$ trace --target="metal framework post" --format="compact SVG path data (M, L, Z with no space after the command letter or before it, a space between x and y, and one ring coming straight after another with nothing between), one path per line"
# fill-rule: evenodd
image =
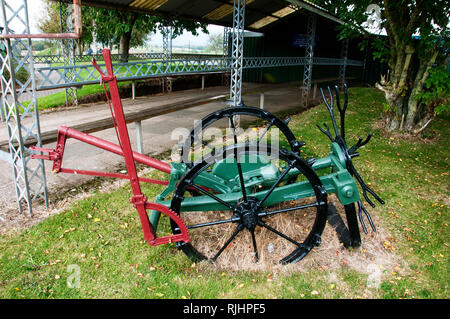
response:
M73 20L73 5L65 2L59 1L60 18L60 22L61 32L64 33L73 32L74 27ZM73 39L64 39L61 41L62 47L63 66L75 66L75 52L74 45L75 43ZM66 106L78 106L78 98L77 91L74 87L69 87L65 89L66 97ZM70 83L75 82L75 72L73 68L67 68L64 72L65 83Z
M303 76L302 97L302 102L305 108L306 106L307 108L311 88L312 76L314 57L314 51L316 28L316 15L311 13L308 17L307 26L307 32L308 44L305 49L305 63Z
M163 52L164 60L171 60L172 58L172 42L173 30L171 26L165 26L164 25L162 34L163 36Z
M224 27L223 31L223 54L222 54L224 58L229 57L230 54L229 49L229 42L230 34L231 32L229 27Z
M3 94L0 98L2 100L0 110L0 121L3 122L5 121L5 117L3 105L4 105L3 98ZM2 60L4 59L3 57L4 53L2 52L0 52L0 53L2 56ZM3 68L2 69L3 71Z
M28 208L27 212L30 217L32 214L32 202L41 198L48 205L45 171L43 160L31 159L29 149L23 145L30 140L41 146L41 141L36 90L36 82L34 70L32 44L31 39L14 39L6 38L2 40L6 48L6 54L1 55L3 71L1 75L2 102L5 113L6 126L8 132L9 146L13 175L19 210L22 214L24 204ZM27 0L1 0L1 15L5 34L30 34L30 29ZM29 103L23 103L21 97L25 96ZM25 117L32 119L24 122ZM13 25L15 30L10 29Z
M346 75L346 71L348 62L348 53L349 43L349 39L345 39L343 42L341 52L341 59L343 60L342 64L339 69L339 84L341 88L342 89L346 83L346 78L345 80Z
M230 92L230 98L232 106L240 106L242 103L242 82L243 60L244 27L245 23L245 0L234 0L233 20L232 39L232 64L231 69Z

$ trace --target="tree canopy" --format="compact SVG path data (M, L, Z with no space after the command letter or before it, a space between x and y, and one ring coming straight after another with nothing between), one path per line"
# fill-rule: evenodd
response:
M449 92L443 89L450 79L447 69L439 66L448 62L450 2L446 0L345 0L338 1L323 0L314 0L313 2L323 7L347 23L339 26L341 38L349 38L362 35L371 41L374 56L387 62L390 69L390 75L388 79L382 79L378 86L385 94L387 101L387 124L389 129L405 129L411 132L418 132L428 124L438 111L449 108ZM371 34L367 30L370 15L385 32L382 36ZM439 89L442 94L427 94L428 99L424 98L424 93ZM430 80L430 72L435 80L434 85L426 85Z
M127 61L130 48L143 45L148 36L158 30L165 32L164 26L170 26L172 29L172 36L175 37L186 31L190 32L194 35L198 35L199 29L205 33L208 33L206 24L198 22L183 20L167 20L163 18L132 12L89 7L85 6L82 9L83 35L81 40L77 42L78 53L81 54L95 40L100 43L111 48L115 45L119 46L119 51L122 61ZM46 0L46 16L41 17L38 25L41 31L51 33L60 32L59 4Z

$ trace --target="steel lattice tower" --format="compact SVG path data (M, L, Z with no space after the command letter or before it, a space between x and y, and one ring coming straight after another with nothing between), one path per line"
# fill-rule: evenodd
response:
M60 1L59 3L61 32L64 33L73 32L73 5ZM64 66L75 66L75 56L74 43L75 43L73 39L63 39L61 42L62 46L62 50L63 62ZM66 106L78 106L78 96L77 91L74 87L70 87L65 89L66 95ZM73 68L66 68L64 73L65 81L66 83L70 83L75 82L75 73Z
M1 79L2 97L2 106L5 111L5 119L8 133L10 156L10 162L12 166L19 211L23 212L23 203L27 208L28 215L32 216L32 202L41 198L48 205L45 169L43 160L30 159L30 151L25 145L30 141L38 146L42 144L41 139L39 121L33 58L32 43L31 39L4 39L3 43L6 49L6 53L1 55L2 71ZM27 0L17 0L12 4L5 0L1 0L1 8L2 22L5 34L30 34ZM21 97L26 95L29 103L23 103ZM27 120L27 125L23 121L26 117L30 117L32 121ZM10 29L13 24L16 30ZM17 78L20 73L20 79Z
M312 75L314 58L314 49L316 29L316 15L311 13L308 17L307 26L307 34L308 44L305 50L305 62L303 78L302 97L302 102L305 107L307 106L311 88Z

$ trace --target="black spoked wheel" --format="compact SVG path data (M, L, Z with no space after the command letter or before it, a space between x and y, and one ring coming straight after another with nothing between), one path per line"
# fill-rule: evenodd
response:
M326 223L327 213L327 195L317 175L306 162L295 153L282 149L275 154L273 149L265 154L270 162L270 167L277 171L276 177L257 184L248 183L245 160L249 155L260 152L247 145L235 144L222 150L221 154L211 154L200 163L195 164L180 180L171 203L171 209L182 217L188 227L191 240L189 243L177 243L178 247L194 261L205 260L215 261L236 259L239 263L246 259L250 261L271 260L283 263L299 262L315 246L320 244L321 235ZM234 169L236 173L236 184L241 187L235 194L219 194L196 183L196 177L203 172L214 172L213 168L218 159L222 160L230 158L230 170ZM222 205L223 209L216 211L195 211L195 206L186 211L190 201L203 199L207 199L211 202ZM283 187L292 186L292 173L295 172L296 183L301 184L309 183L309 197L303 197L300 190L297 196L291 192L283 192ZM202 196L191 197L190 192L193 189L197 190ZM227 200L227 196L234 196L236 201ZM174 233L179 232L174 223L172 229Z
M181 152L181 161L192 167L194 162L199 161L208 154L216 150L220 150L228 145L240 143L244 141L251 141L258 144L274 144L275 140L280 140L281 146L297 153L304 143L296 140L294 135L288 126L288 120L282 120L269 112L253 107L243 106L241 107L229 107L210 114L198 121L184 142ZM241 127L235 127L234 119L238 117L241 119ZM225 128L229 128L228 132Z

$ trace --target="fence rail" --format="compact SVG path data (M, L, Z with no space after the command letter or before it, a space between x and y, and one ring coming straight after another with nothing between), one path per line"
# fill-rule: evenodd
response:
M125 81L146 79L158 77L181 75L189 75L202 74L212 72L225 72L229 71L232 65L232 58L225 58L204 57L198 58L144 61L113 64L114 71L119 81ZM100 74L96 71L92 65L88 65L36 67L36 72L42 80L36 90L43 90L59 88L74 87L99 83L100 79ZM245 57L243 65L244 69L293 66L306 65L306 59L301 57ZM347 65L361 67L364 65L362 61L315 57L313 60L313 65L343 65L346 60ZM74 82L67 83L64 74L70 69L74 74Z

